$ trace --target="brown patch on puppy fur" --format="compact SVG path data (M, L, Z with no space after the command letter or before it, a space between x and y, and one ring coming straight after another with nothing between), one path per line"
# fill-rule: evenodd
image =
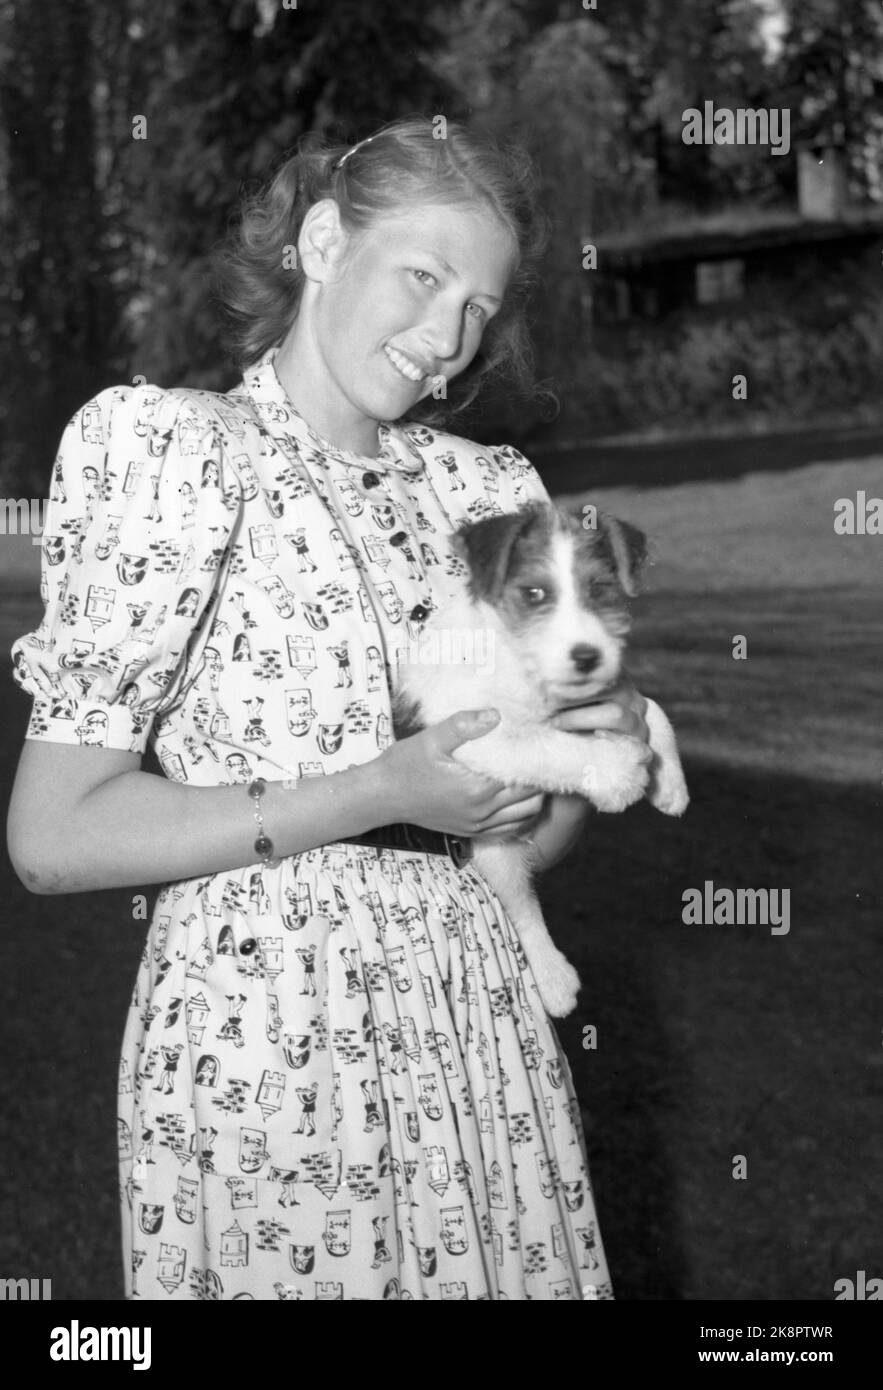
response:
M554 610L560 598L560 578L556 573L553 550L553 537L560 528L560 519L555 512L531 508L526 524L515 537L509 551L504 584L494 606L508 628L514 632L521 632L545 622L550 611Z
M542 529L548 539L551 528L551 517L543 504L533 503L518 512L488 517L466 526L454 534L452 545L466 562L469 572L469 594L474 601L482 600L494 605L507 582L513 549L536 528Z
M600 516L596 529L585 529L576 518L571 518L575 533L575 566L577 587L581 602L600 616L615 637L624 638L632 625L628 601L637 594L642 558L647 549L644 535L634 527L608 516Z

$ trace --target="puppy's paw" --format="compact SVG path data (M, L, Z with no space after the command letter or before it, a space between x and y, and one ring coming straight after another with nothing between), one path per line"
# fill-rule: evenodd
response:
M652 755L646 745L634 739L619 735L596 740L591 761L584 768L580 791L600 810L606 812L620 812L641 799L646 790L649 777L649 760Z
M554 1017L564 1017L571 1013L575 1007L580 986L579 975L563 954L551 945L543 953L541 958L532 962L535 979L543 1002L549 1014Z
M658 767L652 775L651 782L647 795L652 805L662 813L673 816L681 816L689 804L689 793L681 767L676 763L667 762Z

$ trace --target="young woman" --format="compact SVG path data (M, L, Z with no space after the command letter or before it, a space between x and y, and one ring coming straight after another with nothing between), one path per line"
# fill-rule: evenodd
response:
M244 379L227 395L145 386L108 388L81 409L66 429L52 480L44 549L43 624L14 645L15 678L35 699L9 815L9 850L22 882L39 894L161 882L125 1034L119 1081L123 1228L128 1296L152 1299L571 1299L612 1297L569 1070L504 910L468 856L471 838L531 834L538 868L556 862L580 836L586 803L487 780L455 761L454 749L493 726L495 712L469 711L396 742L390 724L392 654L428 613L438 577L455 572L448 538L462 521L548 496L536 472L514 449L491 450L426 425L432 408L457 408L504 360L525 361L520 289L537 232L525 157L452 123L440 141L428 119L396 122L352 149L306 145L246 210L223 269ZM646 736L640 695L623 688L604 703L559 715L562 727ZM166 776L140 770L148 743Z

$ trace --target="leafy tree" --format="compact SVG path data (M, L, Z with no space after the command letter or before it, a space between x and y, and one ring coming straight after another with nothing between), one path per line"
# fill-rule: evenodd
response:
M690 206L692 210L747 196L774 197L778 191L782 160L759 159L756 148L683 145L683 110L702 107L706 99L728 108L781 106L777 76L766 55L761 29L766 10L759 0L714 0L700 5L694 0L619 0L604 13L610 36L604 59L623 87L630 140L655 164L659 201Z
M117 327L119 304L113 278L114 260L96 191L99 178L92 93L95 76L89 30L90 10L61 0L44 0L38 7L25 0L4 0L0 9L0 130L0 361L5 387L1 416L4 488L37 492L44 486L60 425L93 389L96 374L113 363L121 345Z
M883 200L883 8L875 0L783 0L788 24L779 66L784 100L794 111L792 131L795 138L821 145L845 146L851 193L858 201Z
M211 250L223 235L239 189L254 186L308 129L343 139L359 139L389 119L418 110L453 114L451 88L433 70L432 55L440 40L432 19L432 5L405 12L396 0L330 0L286 10L280 3L228 0L137 0L145 68L151 75L146 94L148 139L133 142L128 162L130 183L140 186L139 210L143 219L144 286L134 327L133 369L166 385L179 380L212 386L230 383L218 346L216 324L209 303L208 263Z

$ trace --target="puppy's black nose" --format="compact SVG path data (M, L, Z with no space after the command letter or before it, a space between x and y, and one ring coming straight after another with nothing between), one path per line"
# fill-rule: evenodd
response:
M576 670L581 674L588 674L596 668L601 660L601 652L596 648L587 644L580 644L573 647L570 654Z

